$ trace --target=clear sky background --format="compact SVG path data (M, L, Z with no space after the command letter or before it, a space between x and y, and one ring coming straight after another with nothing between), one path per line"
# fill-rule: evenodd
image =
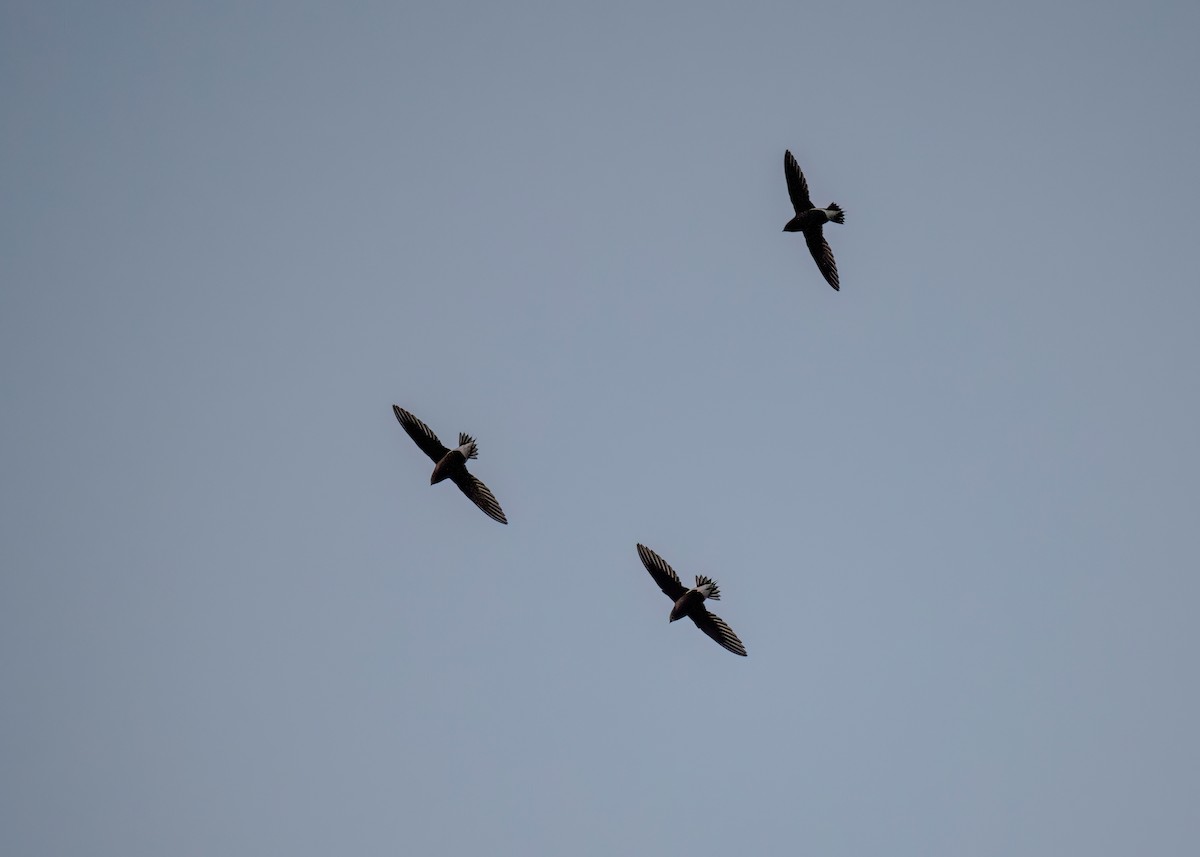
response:
M66 3L6 2L0 12L0 535L0 852L6 855L723 855L1192 855L1200 845L1200 691L1197 686L1200 303L1200 6L1193 2L453 3ZM497 494L511 525L491 522L449 484L429 487L431 465L392 418L395 401L449 440L469 431L482 451L472 468ZM705 572L720 581L722 615L750 650L740 659L681 622L638 561L641 540L688 579ZM795 152L818 204L838 201L847 224L825 228L841 270L842 292L826 286L789 220L783 150Z

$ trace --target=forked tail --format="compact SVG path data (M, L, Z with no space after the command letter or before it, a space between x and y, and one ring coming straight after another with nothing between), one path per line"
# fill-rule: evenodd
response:
M720 600L720 591L715 581L707 576L696 575L696 585L695 589L703 594L706 599L715 600Z
M467 459L476 459L478 455L476 442L469 434L459 432L459 449L463 452Z

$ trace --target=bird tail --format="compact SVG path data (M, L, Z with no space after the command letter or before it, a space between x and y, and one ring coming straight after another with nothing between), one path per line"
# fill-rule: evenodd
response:
M720 591L715 581L707 576L696 575L696 585L695 589L703 594L707 600L720 600Z
M459 432L459 449L463 452L467 459L476 459L478 456L477 445L474 439L468 434Z
M832 202L828 205L827 209L829 220L839 224L844 224L844 213L841 207L836 202Z

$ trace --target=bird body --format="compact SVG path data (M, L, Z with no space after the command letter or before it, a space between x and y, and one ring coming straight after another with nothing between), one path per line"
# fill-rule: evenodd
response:
M785 154L785 175L790 199L796 215L782 228L786 232L802 232L812 256L825 279L834 290L840 290L839 278L833 253L823 235L823 227L826 222L844 223L844 213L840 206L832 202L825 208L814 207L804 175L789 149Z
M475 441L465 434L460 434L460 446L447 452L435 465L431 478L431 485L436 484L448 478L454 480L456 475L466 473L466 460L478 458Z
M675 601L670 614L669 621L673 622L685 616L691 618L708 612L703 605L705 600L720 600L720 594L716 582L702 575L696 577L697 586L688 590Z
M811 208L797 214L784 226L783 231L788 232L803 232L810 229L818 229L828 222L844 223L844 214L836 203L831 203L829 208L825 209L817 208Z

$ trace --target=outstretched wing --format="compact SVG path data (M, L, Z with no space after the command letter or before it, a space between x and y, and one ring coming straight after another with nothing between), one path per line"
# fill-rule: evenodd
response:
M797 215L813 208L806 180L797 162L788 149L785 153L784 165L789 195Z
M804 234L807 245L821 273L834 290L840 290L838 273L835 260L830 247L823 235L823 230L821 225L804 230Z
M439 440L429 427L411 413L394 404L393 408L395 416L401 425L422 451L436 463L440 461L449 451Z
M451 478L464 494L470 499L486 514L493 519L503 524L508 523L504 513L495 497L485 484L468 472L464 469L451 475Z
M684 595L688 590L681 582L674 570L657 554L642 544L637 544L637 550L640 558L646 568L662 591L674 602Z
M747 656L747 652L741 641L729 626L718 616L701 607L698 611L694 611L688 614L698 628L726 649L740 656Z

